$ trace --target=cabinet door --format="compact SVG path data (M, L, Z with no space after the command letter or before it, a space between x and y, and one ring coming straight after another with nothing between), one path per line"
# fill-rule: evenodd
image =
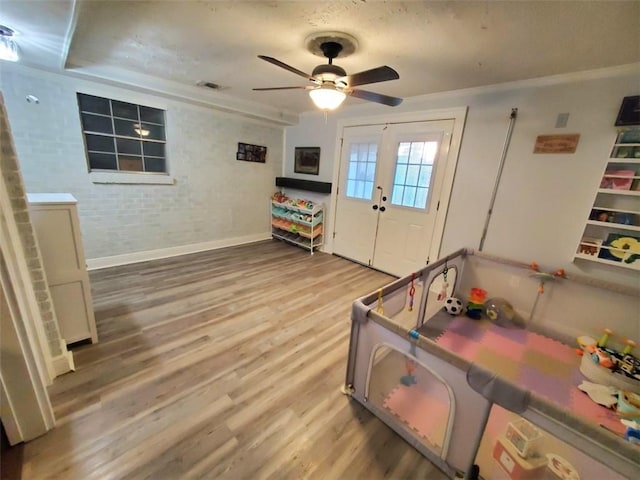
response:
M89 280L81 240L76 208L74 204L62 204L58 205L31 205L31 217L38 240L47 279L62 336L67 343L88 339L97 342L97 336Z

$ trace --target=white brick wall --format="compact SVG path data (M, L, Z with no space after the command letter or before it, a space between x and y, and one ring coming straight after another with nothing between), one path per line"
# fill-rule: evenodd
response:
M92 82L24 68L3 69L0 81L14 133L15 142L28 192L70 192L77 198L84 245L88 259L180 246L253 235L266 234L270 231L267 200L275 189L275 177L282 173L283 127L273 125L214 110ZM76 98L77 91L165 109L167 122L167 150L170 173L175 179L175 185L92 184L88 174ZM268 146L267 164L258 164L236 161L235 156L238 142ZM27 103L25 97L30 94L39 98L40 104Z
M39 318L33 319L43 324L51 357L62 355L61 339L48 285L45 280L44 269L26 202L25 188L20 170L19 162L11 135L11 129L7 117L1 95L0 96L0 180L5 183L12 205L3 206L3 214L5 210L12 213L13 218L6 218L10 222L15 222L29 272L30 279L24 284L33 289L33 294L38 305Z

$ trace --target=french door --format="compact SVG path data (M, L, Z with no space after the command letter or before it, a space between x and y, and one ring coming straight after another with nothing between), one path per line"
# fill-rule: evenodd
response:
M440 238L434 238L434 226L438 215L445 214L439 208L454 121L450 120L433 121L353 127L344 127L336 210L334 246L335 253L392 274L403 275L422 267L427 263L434 240L439 246Z

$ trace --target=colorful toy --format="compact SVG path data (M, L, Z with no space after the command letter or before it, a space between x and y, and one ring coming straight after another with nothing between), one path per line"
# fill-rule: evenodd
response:
M406 375L402 376L400 380L401 383L406 386L410 386L416 384L417 380L413 374L417 366L415 362L412 358L406 357L405 363ZM410 330L409 333L411 345L410 348L410 353L414 358L416 355L416 341L419 337L418 332L414 330Z
M444 309L448 314L453 315L459 315L463 310L463 306L462 301L455 297L448 297L444 303Z
M485 313L490 320L499 325L507 327L508 326L524 326L523 320L519 318L511 304L503 298L499 297L494 297L484 303Z
M533 261L530 265L531 269L535 272L533 276L541 281L538 288L538 294L544 294L544 285L547 281L552 280L556 278L566 278L564 269L558 269L554 272L541 272L537 263Z
M412 273L411 282L409 292L409 299L408 310L409 312L413 311L414 298L415 294L415 287L414 283L415 277L415 273Z
M613 334L613 331L607 328L606 328L602 331L604 332L602 336L600 338L598 342L598 347L605 347L609 339L609 336Z
M448 267L446 263L445 264L444 268L442 272L443 278L443 283L440 292L439 292L437 297L437 301L442 301L446 299L448 295L447 290L449 285L447 281L447 279Z
M469 301L467 307L466 315L470 318L475 319L480 319L482 315L484 302L486 297L487 292L481 288L473 287L470 292Z

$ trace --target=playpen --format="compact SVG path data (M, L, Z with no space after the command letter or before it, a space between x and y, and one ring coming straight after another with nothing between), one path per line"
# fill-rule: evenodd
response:
M581 359L576 352L576 336L586 334L597 335L600 327L608 326L628 338L638 338L640 295L636 289L597 281L587 277L563 276L534 272L530 266L463 249L354 302L345 391L388 425L450 477L462 474L473 479L479 466L483 478L543 478L571 480L638 478L640 467L640 447L620 437L626 430L615 413L592 402L577 386L583 379L580 370ZM474 286L488 291L487 298L500 297L507 299L526 328L518 328L513 325L450 315L443 310L443 296L452 294L465 301Z

